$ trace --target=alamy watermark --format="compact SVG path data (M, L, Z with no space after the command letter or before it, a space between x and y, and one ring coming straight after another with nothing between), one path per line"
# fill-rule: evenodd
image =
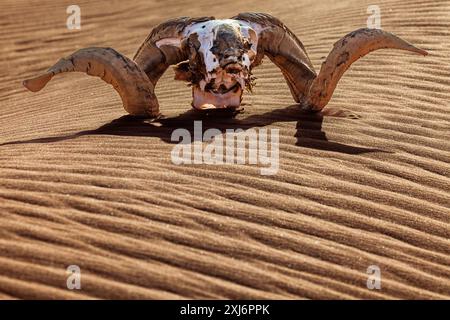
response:
M69 275L66 282L67 288L70 290L80 290L81 288L81 270L79 266L75 265L69 265L71 266L67 267L66 271Z
M72 30L77 30L81 29L81 10L79 6L77 5L71 5L67 7L66 12L69 15L66 21L66 23L67 29Z
M203 134L202 121L194 121L194 132L193 137L188 129L180 128L173 131L171 137L171 141L179 142L173 149L171 153L172 162L177 165L186 164L207 164L211 165L234 164L250 164L263 166L260 170L261 175L273 175L277 173L279 168L279 129L249 129L245 130L239 129L227 129L225 133L218 129L213 128L207 129ZM204 142L208 143L204 147Z
M377 5L369 5L367 9L367 13L371 15L367 18L367 28L372 29L381 29L381 10L379 6Z
M380 290L381 288L381 270L379 266L375 265L370 265L367 269L368 278L367 281L367 288L371 290L375 289Z

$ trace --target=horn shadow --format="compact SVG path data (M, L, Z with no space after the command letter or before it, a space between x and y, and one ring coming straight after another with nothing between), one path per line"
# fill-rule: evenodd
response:
M181 128L189 131L194 138L194 121L202 121L202 133L211 128L219 129L222 134L228 129L245 129L263 127L278 122L296 122L296 132L294 136L297 138L295 145L299 147L350 154L361 154L375 152L388 152L383 150L374 148L357 147L335 142L329 141L326 134L322 129L324 115L320 113L301 112L298 105L294 104L282 109L278 109L264 113L236 119L234 112L202 113L192 109L179 115L150 121L146 119L129 115L125 115L95 129L82 131L66 135L14 141L2 143L0 146L42 143L52 143L75 139L83 136L98 135L134 136L157 137L166 143L175 144L179 142L171 140L172 132L176 129Z

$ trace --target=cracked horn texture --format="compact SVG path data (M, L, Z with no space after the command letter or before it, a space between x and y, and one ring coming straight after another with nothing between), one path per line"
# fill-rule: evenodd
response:
M65 58L60 59L57 63L40 76L26 80L23 83L26 88L34 92L41 90L52 78L56 74L68 72L83 72L89 75L99 77L105 82L112 85L119 94L122 100L124 109L130 114L138 116L148 116L155 117L159 115L159 106L156 98L154 94L154 87L144 72L135 63L112 48L108 48L91 47L79 50Z
M299 103L299 100L307 90L311 81L316 77L316 73L312 64L301 41L297 37L286 25L277 18L265 13L260 13L246 12L233 17L232 19L241 20L258 25L261 30L258 41L258 60L261 60L263 55L266 55L273 63L279 67L283 75L286 80L292 95L295 101Z
M313 81L311 85L310 90L302 102L303 106L312 110L321 110L328 103L331 98L339 80L348 68L356 61L371 52L380 49L396 49L409 51L418 54L425 55L429 54L424 50L420 49L405 41L391 33L378 29L361 28L348 34L335 43L332 50L322 64L319 74Z
M216 19L211 16L209 17L200 17L196 18L184 17L174 18L166 21L153 28L148 36L141 45L134 56L133 59L136 63L147 75L154 86L165 71L171 66L188 59L189 50L185 48L167 45L164 45L158 48L156 42L162 39L169 38L182 38L181 33L188 25L195 23L203 22Z

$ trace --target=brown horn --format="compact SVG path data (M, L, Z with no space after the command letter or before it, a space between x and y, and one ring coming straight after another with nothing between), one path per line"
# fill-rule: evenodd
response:
M180 17L165 21L154 28L153 29L137 51L133 59L140 68L145 72L155 87L157 82L170 65L175 65L188 59L189 52L188 48L184 48L182 42L183 38L182 34L186 27L193 24L216 19L213 17L202 17L196 18L184 17Z
M258 35L258 43L257 56L254 63L254 66L258 65L265 54L273 63L279 67L288 85L294 100L298 103L303 97L303 95L308 89L312 79L316 78L316 73L312 64L301 41L296 36L285 24L275 17L268 14L262 13L246 12L230 18L237 20L246 22L255 30L259 30Z
M155 117L159 115L159 106L156 98L154 94L154 87L144 72L131 60L111 48L100 48L92 47L78 50L69 56L60 60L43 74L34 78L23 81L23 85L29 90L35 92L41 90L52 78L56 74L67 72L84 72L89 75L100 77L104 81L112 85L119 94L122 100L124 109L132 115Z
M375 50L388 48L404 50L423 55L429 54L424 50L420 49L392 34L378 29L373 29L363 28L348 34L336 43L323 64L317 77L311 81L309 91L301 101L302 108L309 110L318 111L324 108L331 98L339 80L352 63L356 61L360 58Z

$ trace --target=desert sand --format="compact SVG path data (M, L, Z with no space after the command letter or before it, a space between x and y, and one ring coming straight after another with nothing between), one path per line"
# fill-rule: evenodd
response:
M20 82L45 70L62 57L84 46L106 46L132 57L153 26L171 17L213 15L221 19L246 11L268 12L281 19L302 41L317 71L335 41L351 31L366 26L370 1L349 0L337 1L204 1L76 1L81 9L81 30L66 29L68 1L0 1L0 299L36 299L133 298L158 299L200 298L253 299L450 299L450 57L450 1L416 0L379 0L382 28L430 52L428 57L392 50L380 50L356 62L341 80L331 102L319 115L300 114L279 69L267 59L254 72L258 79L254 93L244 95L245 111L233 119L205 119L205 125L215 128L267 128L280 130L280 168L276 175L263 176L256 165L174 165L171 160L171 133L177 128L191 129L196 115L190 112L191 91L184 83L173 80L173 70L168 71L155 88L166 121L152 123L127 118L118 95L108 84L80 73L58 76L40 93L27 92ZM70 264L81 267L81 290L66 289L66 269ZM382 283L380 291L366 288L368 266L380 266Z

